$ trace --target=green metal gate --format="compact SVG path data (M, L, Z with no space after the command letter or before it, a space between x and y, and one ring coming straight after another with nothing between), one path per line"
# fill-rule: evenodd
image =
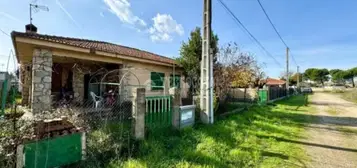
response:
M146 97L146 108L145 123L149 128L156 127L160 127L171 126L172 120L172 97L170 96L148 96L150 97Z
M82 137L81 133L77 133L44 140L29 143L25 144L23 150L25 157L24 168L39 168L58 167L66 165L80 161L82 158Z
M258 92L259 100L259 104L266 104L268 100L268 91L266 90L260 89Z

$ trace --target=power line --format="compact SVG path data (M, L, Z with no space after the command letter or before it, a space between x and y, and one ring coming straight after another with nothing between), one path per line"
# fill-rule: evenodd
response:
M257 0L262 10L270 23L281 40L286 47L289 48L288 46L283 39L280 34L277 30L273 23L272 22L266 11L262 5L260 1L261 0Z
M271 54L266 49L254 36L235 15L227 6L222 0L218 0L220 3L225 9L233 18L236 22L237 23L242 27L255 42L265 51L267 55L273 59L276 63L277 64L281 67L283 66L277 61L275 57Z
M278 31L270 18L265 9L261 3L260 0L257 0L260 6L266 17L275 31L278 36L282 42L285 46L285 47L290 48L283 39L279 32ZM293 61L296 66L298 66L296 61L293 55L291 55Z
M10 37L12 37L10 35L0 28L0 31L4 34Z
M291 54L291 50L290 53L290 54L295 65L298 66L297 61L296 63L295 57Z

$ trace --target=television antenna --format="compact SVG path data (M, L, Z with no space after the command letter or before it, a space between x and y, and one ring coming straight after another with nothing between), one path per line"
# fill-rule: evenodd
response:
M32 4L30 2L30 24L32 24L32 19L33 21L32 15L32 11L36 13L40 11L40 10L45 11L47 11L48 13L49 9L47 6Z

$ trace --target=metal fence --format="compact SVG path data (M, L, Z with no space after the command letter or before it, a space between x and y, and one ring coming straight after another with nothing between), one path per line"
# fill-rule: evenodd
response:
M268 92L269 100L273 100L284 97L288 94L287 93L286 88L278 87L269 87Z
M170 96L147 96L145 102L146 100L146 108L145 125L150 128L157 127L171 126L172 122L172 107L173 109L172 102L172 97Z

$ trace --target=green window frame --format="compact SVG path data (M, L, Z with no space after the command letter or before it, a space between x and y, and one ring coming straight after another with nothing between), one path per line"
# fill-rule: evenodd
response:
M175 87L180 88L181 80L181 75L175 75L175 77L172 73L170 76L170 87Z
M151 72L151 90L163 90L164 88L164 83L165 75L164 73L156 72Z

